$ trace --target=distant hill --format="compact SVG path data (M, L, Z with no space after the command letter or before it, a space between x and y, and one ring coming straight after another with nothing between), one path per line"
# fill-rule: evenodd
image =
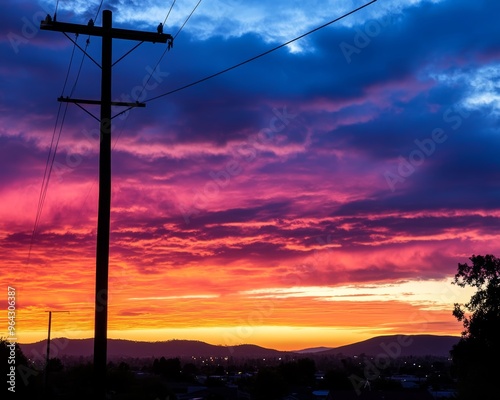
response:
M182 358L191 357L225 357L248 358L270 358L293 354L300 354L304 356L340 355L351 356L363 354L376 356L380 354L386 354L392 358L400 356L424 356L429 355L447 357L453 345L458 342L459 337L449 336L423 335L393 335L375 337L367 340L335 348L318 347L300 350L293 352L284 352L249 344L233 346L226 346L212 345L201 341L181 340L174 340L159 342L143 342L114 339L108 339L108 358L129 357L138 358L163 357L169 358L178 357ZM93 353L93 339L75 339L57 338L51 340L51 357L58 357L70 356L75 357L90 357ZM20 345L24 354L31 358L43 359L46 353L46 340L34 343Z
M422 335L391 335L387 336L380 336L356 343L335 348L314 354L323 355L329 355L342 354L348 356L353 356L363 354L375 356L382 354L386 354L392 358L400 356L425 356L430 355L444 357L448 357L451 349L461 338L454 336Z
M322 352L333 349L330 347L315 347L313 348L308 348L294 351L294 353L301 354L306 354Z

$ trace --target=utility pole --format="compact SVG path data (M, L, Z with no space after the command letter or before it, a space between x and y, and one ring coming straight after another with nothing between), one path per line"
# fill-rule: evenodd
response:
M48 396L49 367L50 355L50 351L51 329L51 324L52 314L53 312L55 313L59 312L64 313L69 313L69 311L47 311L45 311L49 313L48 326L47 348L46 353L45 375L45 391Z
M107 335L108 295L109 234L110 230L111 174L111 106L144 107L144 103L111 102L112 64L112 39L121 39L157 43L169 43L170 48L174 39L171 35L163 33L159 25L158 32L145 32L112 28L112 12L105 9L102 13L102 27L95 26L91 19L87 25L82 25L57 22L49 16L41 23L40 29L52 31L98 36L102 38L101 81L101 101L63 98L59 97L58 101L78 104L93 104L100 105L100 138L98 214L96 262L95 313L94 350L94 399L104 399L106 394Z

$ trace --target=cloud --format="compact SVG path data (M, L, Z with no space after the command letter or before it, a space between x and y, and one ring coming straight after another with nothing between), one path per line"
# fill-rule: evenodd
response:
M258 298L311 298L317 301L337 301L344 302L349 301L354 302L403 301L427 309L433 309L446 310L450 308L450 304L457 302L466 302L473 292L473 290L461 291L451 285L451 280L429 280L427 281L406 281L387 284L356 285L329 287L299 287L258 289L245 291L240 294Z

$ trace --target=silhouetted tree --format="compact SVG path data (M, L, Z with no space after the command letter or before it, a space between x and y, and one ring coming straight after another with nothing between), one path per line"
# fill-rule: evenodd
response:
M296 361L284 362L279 365L278 371L282 376L287 383L291 386L302 386L300 385L310 386L315 383L315 376L316 370L315 361L309 358L303 358Z
M289 385L298 384L300 377L298 369L298 366L296 362L282 362L278 367L278 371L279 373Z
M214 375L221 375L219 376L225 375L225 370L223 366L222 365L218 365L215 369L214 373L216 374Z
M52 379L52 384L64 385L64 389L72 395L72 399L76 400L81 399L87 399L92 397L93 380L94 376L93 371L93 365L90 363L81 363L69 368L65 371L65 375L63 379L59 380Z
M470 286L476 288L476 292L465 305L455 304L453 314L463 325L464 329L459 343L453 347L451 353L458 378L460 399L496 399L498 395L498 378L500 370L498 366L500 359L500 260L492 255L480 256L473 255L470 259L473 265L458 264L458 271L454 279L454 283L461 287Z
M155 359L153 363L153 373L163 375L169 379L178 380L180 376L181 372L181 363L179 358L171 358L167 359L162 356L159 360Z
M53 372L59 372L63 370L64 368L62 361L58 358L50 358L48 365L46 367L48 371Z
M255 380L254 391L254 398L260 400L272 400L279 399L287 393L287 385L285 380L282 375L272 368L265 367L260 369L257 375Z
M160 370L159 361L156 357L153 362L152 369L153 373L156 374L160 374Z
M348 373L344 370L340 369L336 369L334 370L330 370L326 372L323 383L322 382L321 388L333 390L349 390L353 388L352 384L348 377Z
M297 361L298 369L299 374L301 383L307 385L313 385L315 382L316 365L314 360L309 358L302 358Z
M135 378L133 373L130 369L130 367L127 363L122 361L117 367L114 363L108 363L107 378L107 384L109 389L117 393L129 392L131 385L135 383Z
M182 374L186 377L190 377L195 376L198 372L198 368L195 364L191 363L186 363L182 368Z

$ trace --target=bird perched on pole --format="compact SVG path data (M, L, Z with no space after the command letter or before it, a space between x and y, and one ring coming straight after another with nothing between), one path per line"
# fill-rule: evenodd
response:
M158 33L161 34L163 33L163 25L164 24L160 23L157 28Z

